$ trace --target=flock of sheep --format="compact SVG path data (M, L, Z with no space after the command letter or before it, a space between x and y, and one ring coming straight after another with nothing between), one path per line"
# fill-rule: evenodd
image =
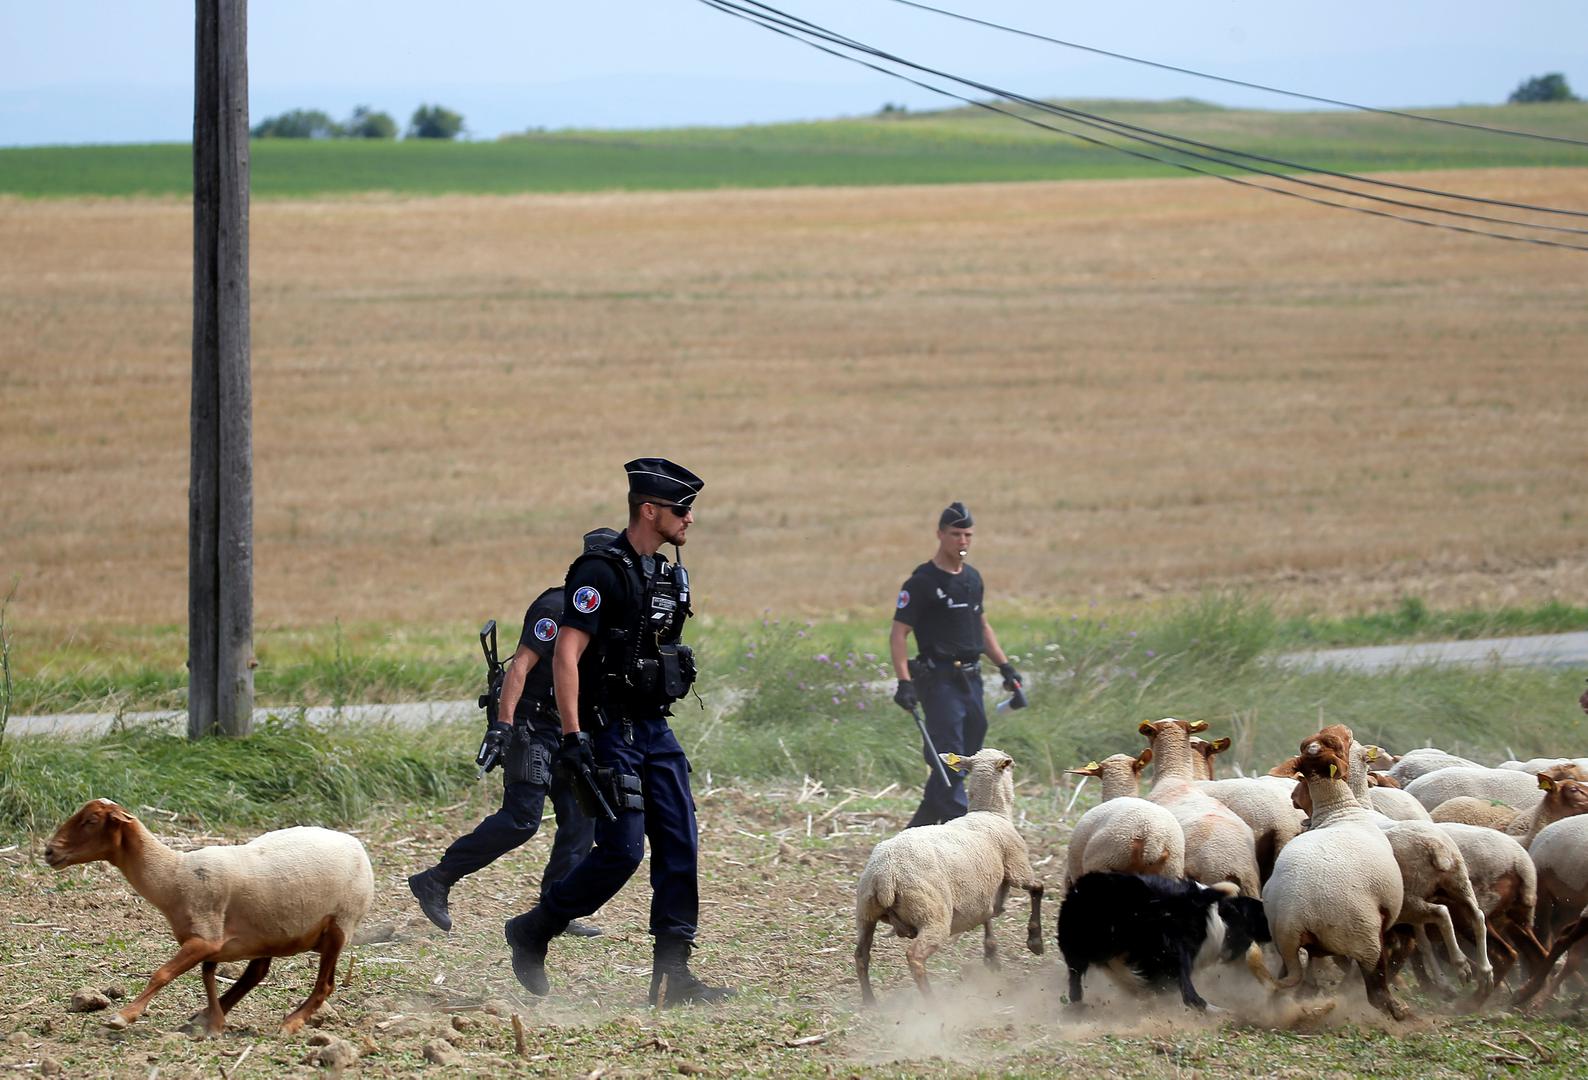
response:
M1451 977L1472 985L1463 1007L1476 1009L1516 970L1518 1003L1547 998L1588 955L1588 759L1538 759L1490 768L1436 749L1413 750L1398 758L1356 740L1348 727L1331 726L1301 740L1298 753L1263 776L1214 779L1213 762L1230 743L1197 738L1205 723L1166 719L1139 725L1149 744L1139 755L1118 754L1070 772L1102 781L1102 801L1077 822L1068 849L1056 937L1068 968L1071 1005L1083 1002L1085 972L1098 965L1130 992L1177 982L1186 1005L1205 1008L1192 973L1215 962L1240 960L1267 991L1318 990L1313 960L1331 956L1344 972L1355 965L1372 1005L1399 1020L1409 1013L1391 991L1396 974L1407 961L1427 991L1447 998L1459 992ZM1040 900L1044 892L1013 822L1012 758L989 748L970 758L942 757L965 774L971 812L956 821L906 831L877 845L858 884L856 966L864 1002L871 1002L870 957L876 924L884 921L907 943L907 963L921 993L931 993L925 961L953 935L982 925L988 964L997 963L990 923L1014 888L1031 894L1028 947L1041 953ZM1142 798L1141 775L1150 763L1153 783ZM1278 955L1279 975L1272 974L1266 944Z
M1068 849L1056 938L1068 969L1071 1005L1083 1003L1085 974L1096 965L1131 992L1177 982L1185 1004L1205 1009L1192 975L1212 963L1241 961L1268 993L1316 986L1313 960L1324 956L1359 970L1371 1004L1398 1019L1408 1015L1390 987L1407 960L1430 993L1453 995L1452 975L1473 987L1465 1006L1475 1009L1519 967L1518 1003L1543 1000L1588 956L1588 759L1538 759L1491 768L1430 748L1393 758L1338 724L1309 736L1266 776L1214 779L1213 762L1230 744L1194 737L1206 724L1164 719L1139 725L1149 744L1139 755L1117 754L1071 772L1102 781L1102 801L1077 822ZM333 990L337 958L372 903L375 883L367 854L357 838L321 828L282 829L242 845L176 853L116 803L93 799L60 827L44 848L52 868L108 860L165 916L180 947L138 997L109 1018L115 1028L134 1022L161 988L191 967L201 967L208 1004L190 1023L211 1036L223 1031L227 1012L266 975L272 958L315 950L321 961L312 993L282 1024L287 1033L299 1029ZM945 764L964 773L971 813L948 823L907 830L876 845L857 887L855 966L864 1002L874 1001L869 962L879 922L907 941L907 965L921 993L931 994L925 963L955 935L981 926L987 964L998 964L992 924L1013 888L1031 896L1027 948L1040 955L1042 885L1015 824L1012 758L990 747L969 758L944 753ZM225 994L217 994L216 965L246 959L246 972ZM1153 783L1142 798L1141 775L1150 763ZM1279 974L1270 973L1266 944L1278 955Z

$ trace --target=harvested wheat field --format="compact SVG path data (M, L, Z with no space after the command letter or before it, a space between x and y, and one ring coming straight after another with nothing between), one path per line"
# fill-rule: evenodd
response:
M702 609L718 615L876 610L929 547L937 509L956 497L974 508L981 531L974 556L995 594L1041 610L1242 583L1330 610L1416 592L1434 604L1526 602L1588 595L1587 515L1588 261L1580 254L1472 238L1316 208L1206 179L916 187L256 202L252 214L257 616L264 626L325 625L336 619L430 624L472 618L486 598L518 596L560 576L583 530L620 517L623 459L661 452L707 478L689 553ZM1 576L18 579L14 622L33 629L178 623L185 618L190 209L184 201L0 201ZM1554 205L1588 206L1588 168L1408 175L1410 182Z

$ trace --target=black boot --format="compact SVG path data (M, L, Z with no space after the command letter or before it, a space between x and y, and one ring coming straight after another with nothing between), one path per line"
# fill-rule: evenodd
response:
M452 923L448 907L450 884L444 882L433 868L408 877L408 884L423 913L430 921L444 931L451 931Z
M657 937L654 946L653 971L648 1000L652 1006L668 1007L690 1003L717 1003L735 995L735 991L726 987L715 987L702 982L689 970L688 962L693 942L679 937Z
M565 930L566 924L553 921L538 904L533 910L507 921L504 927L504 935L510 947L513 971L519 982L532 994L543 996L549 992L549 982L545 969L545 962L549 941Z

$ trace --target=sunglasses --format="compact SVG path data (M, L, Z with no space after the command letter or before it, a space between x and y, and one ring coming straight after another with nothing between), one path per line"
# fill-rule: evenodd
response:
M654 506L663 507L672 512L672 514L681 519L689 515L692 511L692 507L687 505L664 503L652 503Z

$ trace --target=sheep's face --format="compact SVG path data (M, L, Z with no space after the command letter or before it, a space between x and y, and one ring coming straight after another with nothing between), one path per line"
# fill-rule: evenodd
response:
M1315 777L1345 780L1349 774L1351 742L1343 740L1340 733L1348 730L1336 725L1302 741L1296 770L1305 778Z
M1588 783L1574 779L1556 780L1546 772L1538 774L1539 785L1546 793L1545 798L1556 816L1572 816L1588 812Z
M1394 777L1384 772L1370 772L1369 777L1370 784L1377 787L1401 789L1401 783Z
M1573 762L1563 761L1544 770L1544 774L1556 781L1571 780L1588 780L1588 776Z
M87 803L60 827L45 845L44 854L46 863L53 868L59 869L78 864L106 859L118 846L123 825L133 819L122 807L108 800L96 799Z
M985 810L1012 815L1013 805L1012 757L998 749L984 748L976 754L968 758L953 754L940 754L946 764L965 774L965 787L970 811Z

